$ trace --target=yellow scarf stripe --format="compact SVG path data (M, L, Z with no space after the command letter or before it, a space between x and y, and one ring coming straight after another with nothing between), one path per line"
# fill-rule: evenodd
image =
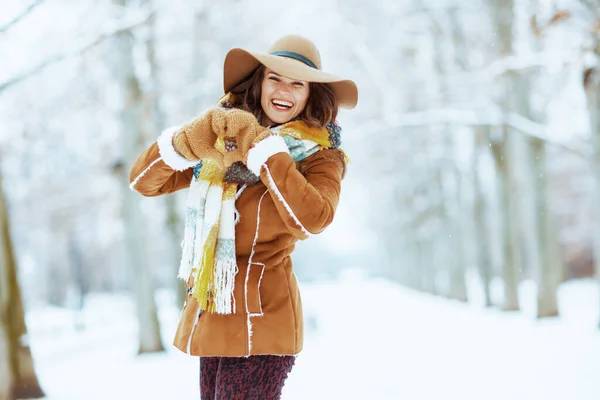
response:
M290 122L284 125L279 131L282 136L290 136L300 140L310 140L317 143L323 147L330 147L329 134L326 128L318 128L309 126L304 121L299 120Z
M223 180L225 176L226 171L220 169L218 165L212 160L208 159L202 161L202 166L200 169L197 179L211 182L213 184L220 184Z
M201 309L210 311L209 302L212 298L214 269L215 261L215 254L218 231L218 223L212 226L206 241L204 245L198 275L194 283L193 296L199 302Z
M223 195L223 200L235 200L235 199L237 192L237 184L235 183L230 183L225 185Z

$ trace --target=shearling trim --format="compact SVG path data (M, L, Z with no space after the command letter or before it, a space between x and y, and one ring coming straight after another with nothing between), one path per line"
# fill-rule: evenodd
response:
M235 200L236 202L248 185L246 184L244 184L240 189L239 187L236 193ZM234 224L235 224L239 223L240 219L240 215L238 210L236 209L238 208L234 208Z
M264 275L265 267L266 267L264 263L256 262L252 262L248 270L249 271L252 266L259 266L263 269L261 269L261 274L257 285L258 287L258 291L259 295L258 296L259 306L260 312L256 313L250 313L249 316L251 317L260 316L264 316L264 315L262 307L262 300L260 294L260 287L263 275ZM247 287L246 288L246 302L247 300ZM249 276L249 272L247 272L247 279ZM247 286L247 282L246 281L246 286Z
M273 179L269 169L265 163L265 170L270 190L272 190L284 206L285 208L296 223L304 234L310 237L312 235L303 225L297 217L290 206L285 199L282 194L279 190Z
M162 160L162 157L159 157L156 159L147 167L131 182L129 186L130 190L135 190L134 188L135 186L139 181L150 169L153 166L157 163Z
M164 162L175 171L182 171L192 167L199 163L198 161L188 160L177 153L172 144L172 139L175 134L179 130L180 126L176 126L165 129L157 140L160 154Z
M190 355L191 355L191 344L192 340L195 330L203 310L199 309L196 316L194 324L190 332L190 333L187 344L187 354Z
M256 144L248 152L247 161L246 165L250 171L259 176L261 168L272 155L282 152L289 154L289 150L282 136L272 135L262 140Z
M260 214L261 204L263 199L268 192L267 189L262 195L259 200L258 205L256 228L255 234L248 263L245 280L245 292L244 290L246 313L247 319L248 341L248 355L252 354L251 353L252 345L252 334L253 336L251 317L258 316L262 316L262 303L261 306L261 314L250 314L248 307L248 299L247 295L248 291L248 283L250 271L252 264L261 264L252 262L255 251L255 246L257 242L259 232L260 220ZM263 269L259 282L259 286L262 279L262 274L264 271L264 263L263 265ZM259 293L259 302L260 300L260 291Z

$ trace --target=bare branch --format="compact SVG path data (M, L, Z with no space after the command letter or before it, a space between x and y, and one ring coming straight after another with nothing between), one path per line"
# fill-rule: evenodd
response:
M595 15L600 15L599 13L600 5L600 1L596 0L580 0L580 3L591 13Z
M0 33L4 33L5 32L20 21L22 19L32 12L33 10L43 3L44 0L36 0L31 4L19 14L12 20L5 25L4 26L0 26Z
M27 79L28 78L37 74L47 67L55 64L67 59L79 56L107 40L115 36L142 25L148 22L151 18L153 13L151 13L143 19L129 26L123 27L111 32L103 34L98 37L93 41L73 51L51 57L31 68L23 73L12 78L0 84L0 93L12 86Z
M362 134L377 135L387 131L396 131L402 128L436 125L492 126L497 126L505 123L525 135L539 139L548 144L555 146L586 159L591 156L591 149L569 143L561 142L548 137L546 126L516 113L502 113L498 110L488 109L480 110L472 109L432 109L422 111L412 112L396 115L394 121L390 124L374 120L357 127L356 134L349 135L347 140L361 140Z

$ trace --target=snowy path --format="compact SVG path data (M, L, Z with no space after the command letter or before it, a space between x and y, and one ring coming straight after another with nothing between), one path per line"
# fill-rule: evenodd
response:
M302 289L307 320L305 350L298 359L284 392L284 399L383 399L437 400L443 398L467 400L596 400L600 398L600 333L595 326L598 313L598 294L594 282L569 283L561 288L561 318L538 322L531 318L525 286L524 312L509 314L494 310L484 310L475 305L465 305L409 291L384 281L347 279L342 282L304 285ZM166 399L190 400L199 398L197 391L198 360L172 350L162 355L135 357L135 324L127 321L131 308L125 300L99 300L86 313L92 328L80 334L49 329L52 323L45 323L41 313L28 313L39 375L49 400ZM162 317L166 346L170 340L177 316L177 310L165 307ZM55 315L49 321L64 326L64 322Z

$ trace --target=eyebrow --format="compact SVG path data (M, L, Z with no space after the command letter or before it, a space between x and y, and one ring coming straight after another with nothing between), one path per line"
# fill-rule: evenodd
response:
M280 77L282 76L277 73L273 71L269 71L267 74L267 75L272 74L278 77ZM307 82L299 80L293 80L293 83L301 83L306 84Z

